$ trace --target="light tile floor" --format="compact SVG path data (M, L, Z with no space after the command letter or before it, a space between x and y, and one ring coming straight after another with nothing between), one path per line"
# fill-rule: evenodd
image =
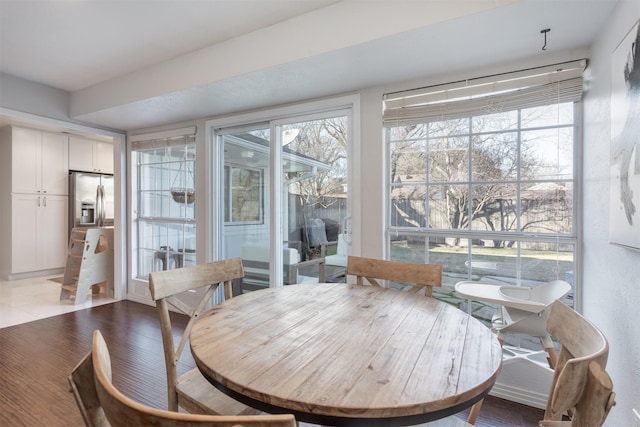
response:
M61 276L59 275L8 281L0 280L0 328L11 326L95 306L116 301L103 295L88 296L86 303L75 305L71 300L60 301L60 283L48 279Z

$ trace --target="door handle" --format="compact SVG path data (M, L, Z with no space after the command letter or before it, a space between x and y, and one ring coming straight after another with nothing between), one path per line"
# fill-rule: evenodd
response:
M100 189L102 200L102 208L100 211L100 212L102 215L102 223L103 227L105 225L104 223L107 218L107 203L104 199L104 185L100 187Z
M104 191L104 187L101 185L97 185L96 206L96 225L101 227L104 226L105 212Z
M352 216L348 215L343 218L342 227L342 233L343 233L345 237L345 241L349 246L351 243L351 217Z
M101 185L100 188L100 226L104 226L105 216L105 211L104 190L104 186Z
M95 213L95 217L94 222L96 226L101 226L100 221L100 185L98 185L96 189L96 194Z

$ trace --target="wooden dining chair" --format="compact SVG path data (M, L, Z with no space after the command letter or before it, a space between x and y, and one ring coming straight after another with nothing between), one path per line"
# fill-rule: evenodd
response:
M94 377L92 355L90 351L76 366L68 378L70 389L75 399L86 427L105 427L110 426L100 402L96 391Z
M582 427L598 427L602 425L610 410L615 404L615 395L612 382L605 370L609 349L607 340L599 329L578 313L559 301L555 301L552 306L547 325L548 332L562 345L555 369L544 418L538 425L544 427L563 426ZM570 421L561 421L565 413L571 417Z
M571 420L543 420L539 422L538 427L598 427L602 426L610 410L615 404L615 394L612 390L613 384L611 379L603 367L595 361L588 363L586 380L579 398L575 401L575 405L572 410L566 409L571 415ZM571 406L570 400L558 395L554 400L554 407L558 408ZM555 391L563 387L562 383L572 381L567 377L556 386Z
M88 426L111 426L115 427L126 426L188 427L195 426L226 427L296 427L296 422L294 416L290 414L276 415L256 415L234 416L192 414L161 410L141 404L129 398L116 389L112 383L112 373L110 355L105 341L100 331L96 330L93 334L93 340L92 351L84 357L69 378L84 419ZM90 414L88 418L84 418L86 414Z
M257 409L250 407L231 398L210 384L196 367L178 377L177 366L187 343L194 323L207 307L214 293L222 283L224 290L224 299L232 298L232 281L244 277L242 258L233 258L198 265L149 273L149 287L152 299L156 302L159 315L166 365L168 391L168 409L175 412L180 407L191 413L219 415L250 415L260 413ZM169 305L190 317L177 346L175 345L169 310ZM195 308L176 297L182 292L204 290L203 294Z
M547 330L562 344L555 369L544 418L538 423L539 427L598 427L602 426L610 410L615 404L615 395L611 379L605 370L608 354L608 343L603 334L591 322L557 299L552 305L547 324ZM448 427L450 418L423 425L425 427Z
M385 280L403 284L405 285L404 290L415 293L419 292L424 289L425 296L432 297L432 288L442 286L442 265L436 264L413 263L352 256L348 256L347 261L346 274L356 276L356 283L360 285L366 284L364 278L370 285L377 286L382 286L377 280Z

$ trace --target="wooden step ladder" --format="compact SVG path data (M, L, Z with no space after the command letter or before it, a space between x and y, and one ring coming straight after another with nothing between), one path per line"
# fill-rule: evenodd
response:
M85 302L90 290L94 296L102 291L107 297L113 298L114 294L113 247L113 228L73 228L71 234L68 247L68 253L64 276L61 288L60 300L73 300L75 304L81 304Z

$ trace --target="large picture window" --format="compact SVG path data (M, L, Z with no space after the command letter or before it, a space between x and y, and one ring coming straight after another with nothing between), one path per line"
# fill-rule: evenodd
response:
M519 103L515 92L508 102L498 102L492 96L481 102L474 95L465 100L472 105L418 104L413 108L398 107L394 112L385 111L385 129L388 160L388 188L387 236L389 259L443 264L443 288L433 295L461 307L465 302L452 291L456 282L466 280L509 285L534 286L556 279L566 280L573 286L575 282L577 237L575 198L577 181L576 154L579 131L581 78L569 85L575 88L570 96L566 95L567 82L551 84L543 101L534 102L524 92ZM497 307L475 302L472 313L488 324ZM571 304L575 289L567 298ZM410 103L412 98L406 97L404 103ZM538 342L531 342L538 349Z

